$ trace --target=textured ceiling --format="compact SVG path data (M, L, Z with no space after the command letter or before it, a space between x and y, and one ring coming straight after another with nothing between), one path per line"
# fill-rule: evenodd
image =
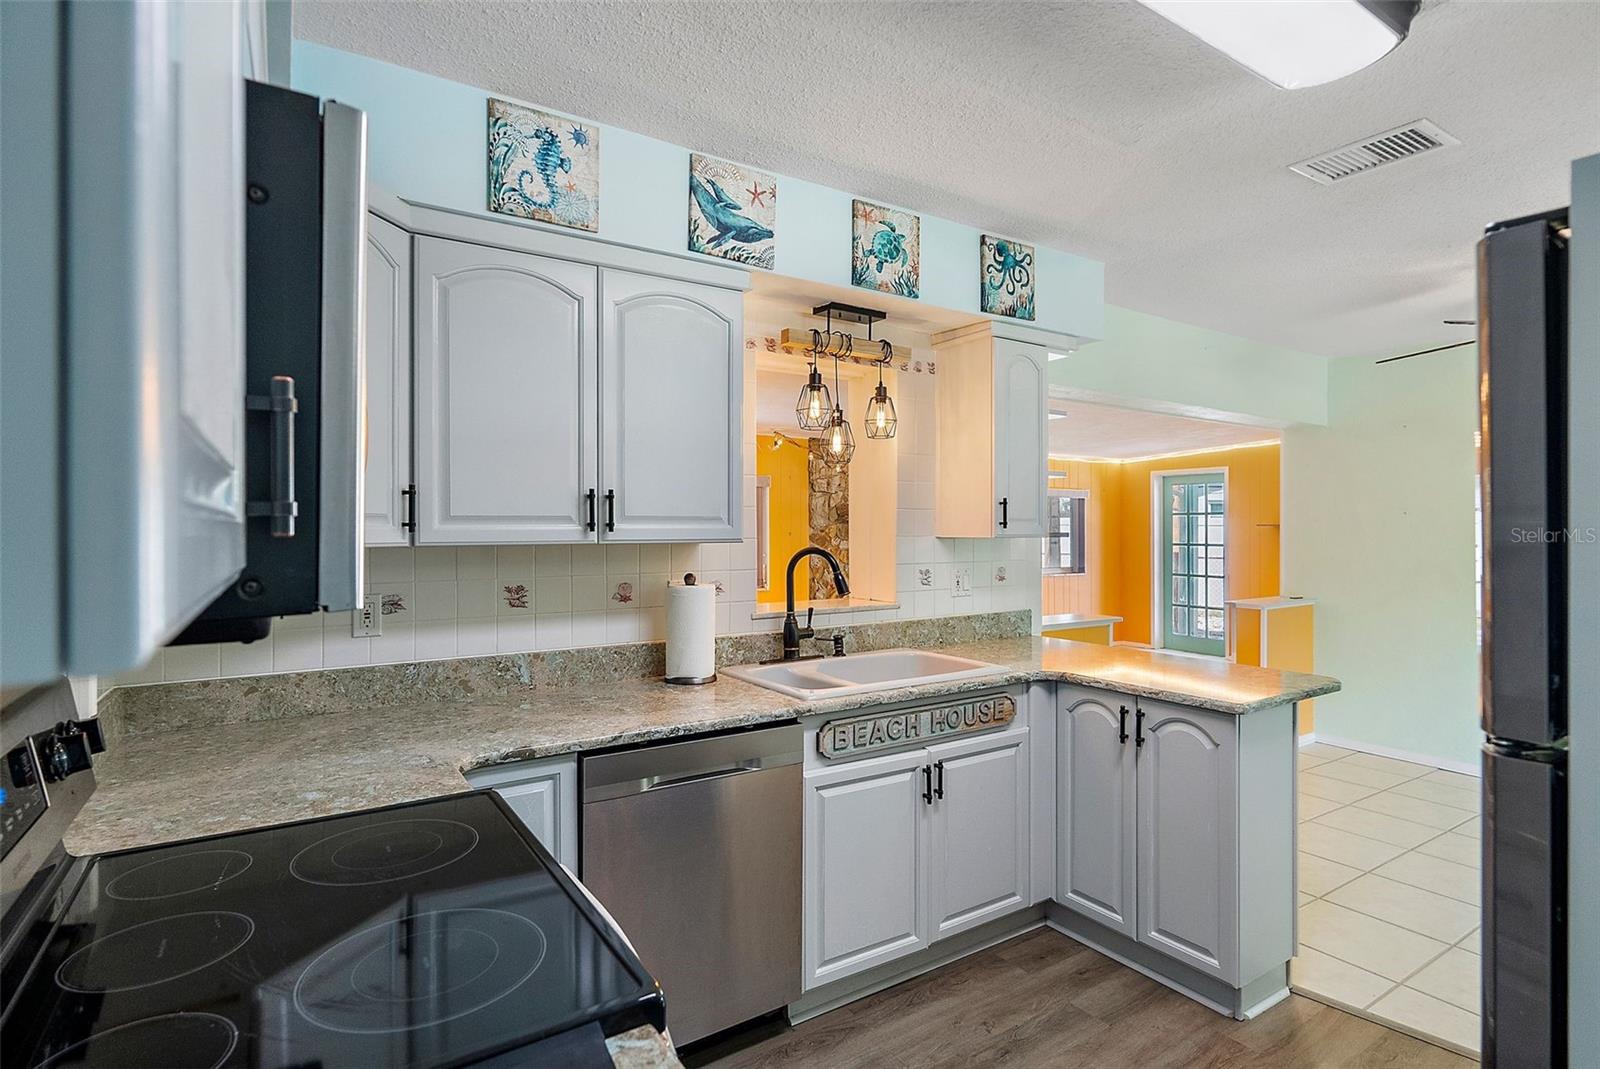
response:
M522 3L295 1L295 34L730 158L1090 256L1107 264L1107 297L1114 303L1267 342L1327 355L1384 354L1461 339L1439 320L1472 316L1473 243L1485 223L1566 203L1570 159L1600 150L1600 3L1430 1L1398 50L1365 71L1326 86L1289 92L1273 88L1141 6L1126 2L891 2L534 0ZM1288 163L1424 116L1464 143L1325 188L1286 171Z
M1050 411L1065 418L1052 418L1048 425L1049 451L1052 455L1106 459L1127 459L1206 449L1219 449L1242 444L1278 440L1281 432L1271 429L1084 402L1051 400Z

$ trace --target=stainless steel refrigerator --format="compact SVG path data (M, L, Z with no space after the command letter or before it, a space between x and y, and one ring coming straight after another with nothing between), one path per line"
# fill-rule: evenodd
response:
M1482 726L1485 733L1483 793L1483 1064L1505 1069L1567 1065L1567 908L1568 556L1571 546L1568 511L1568 221L1566 209L1492 225L1479 245L1480 471L1483 567Z

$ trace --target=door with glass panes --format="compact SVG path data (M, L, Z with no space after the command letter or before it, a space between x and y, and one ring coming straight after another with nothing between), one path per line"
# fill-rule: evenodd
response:
M1222 656L1225 649L1226 546L1225 473L1219 471L1163 475L1159 486L1162 577L1160 627L1165 648Z

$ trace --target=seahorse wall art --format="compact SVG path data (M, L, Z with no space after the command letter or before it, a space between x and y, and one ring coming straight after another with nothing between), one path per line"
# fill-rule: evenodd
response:
M854 285L911 298L918 298L920 286L920 218L916 214L855 199L852 211L852 281Z
M590 231L598 230L599 196L599 131L591 125L490 97L488 101L488 208L495 212Z
M980 244L980 280L981 308L984 313L1028 320L1035 320L1035 250L1033 246L998 237L983 234Z
M694 152L689 159L688 247L691 252L722 257L739 263L771 270L775 264L775 245L777 184L775 176Z

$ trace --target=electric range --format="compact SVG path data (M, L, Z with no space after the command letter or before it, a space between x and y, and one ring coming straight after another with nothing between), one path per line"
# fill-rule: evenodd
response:
M8 1069L107 1066L303 1069L311 1067L610 1065L603 1039L646 1023L665 1030L662 992L606 915L491 791L482 792L100 856L72 867L30 919L31 951L6 962L0 1060Z

